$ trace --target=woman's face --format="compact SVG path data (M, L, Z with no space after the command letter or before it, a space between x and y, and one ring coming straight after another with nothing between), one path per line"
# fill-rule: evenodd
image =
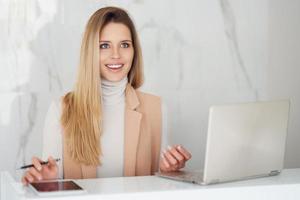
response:
M119 23L109 22L102 30L100 36L100 45L99 43L100 51L100 70L101 78L111 81L116 82L121 80L126 77L130 70L132 64L134 53L131 34L129 28L123 24Z

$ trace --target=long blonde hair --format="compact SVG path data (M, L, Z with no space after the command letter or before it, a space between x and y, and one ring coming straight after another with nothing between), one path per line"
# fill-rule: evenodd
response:
M63 109L61 118L61 122L65 136L66 143L68 152L73 160L79 163L90 165L101 165L100 156L102 153L100 143L100 138L102 131L102 110L100 78L99 51L99 37L102 29L110 22L121 23L127 26L130 30L134 49L134 56L131 68L128 74L128 81L134 88L138 88L143 84L142 58L141 49L136 30L132 21L125 10L115 7L106 7L98 10L91 16L87 24L82 41L80 55L80 61L78 69L78 76L74 91L67 93L63 98Z

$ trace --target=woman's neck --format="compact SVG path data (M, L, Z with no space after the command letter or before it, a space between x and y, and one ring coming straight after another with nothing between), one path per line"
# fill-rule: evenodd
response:
M102 79L101 84L102 92L102 96L103 104L106 105L115 105L120 103L125 100L125 91L128 81L127 77L126 77L121 80L117 82L114 82Z

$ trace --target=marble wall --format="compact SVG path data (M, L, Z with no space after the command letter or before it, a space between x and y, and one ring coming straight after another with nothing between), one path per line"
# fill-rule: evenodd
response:
M115 1L99 0L1 0L0 6L0 170L7 170L16 175L15 168L30 161L33 155L41 156L41 144L44 118L51 100L72 89L76 75L80 42L85 25L90 15L99 8L108 5L120 6L128 10L135 22L141 40L144 58L146 80L142 90L160 95L167 109L169 137L170 143L181 143L192 152L193 158L186 167L193 169L203 167L208 113L209 106L215 104L262 100L283 99L290 98L292 103L286 154L285 167L300 167L299 146L300 137L298 133L300 126L297 122L300 118L299 69L300 60L299 53L300 48L298 36L300 32L299 15L300 2L296 0L253 0L249 1L229 0L166 0L162 1L138 0ZM287 29L281 30L282 24Z

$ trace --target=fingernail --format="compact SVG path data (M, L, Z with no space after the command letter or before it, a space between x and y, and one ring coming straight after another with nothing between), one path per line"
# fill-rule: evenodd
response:
M42 169L42 167L40 166L38 166L38 170L41 171Z
M42 177L39 176L38 179L39 181L42 180Z
M172 148L169 144L167 147L170 151Z
M177 147L178 149L182 149L181 145L178 145Z
M166 154L168 152L165 150L163 150L163 154Z

